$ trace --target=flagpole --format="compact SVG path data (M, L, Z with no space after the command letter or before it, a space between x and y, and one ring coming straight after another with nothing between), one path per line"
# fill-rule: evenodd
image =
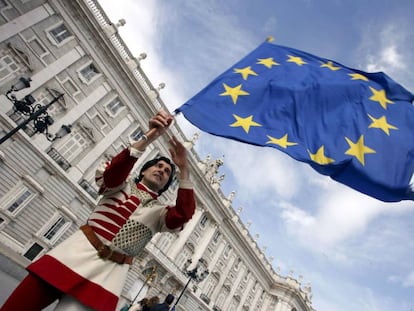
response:
M154 276L156 269L155 265L154 267L153 265L151 273L148 275L145 281L138 292L134 298L131 303L131 305L133 305L135 301L138 297L140 293L141 293L143 289L150 279Z

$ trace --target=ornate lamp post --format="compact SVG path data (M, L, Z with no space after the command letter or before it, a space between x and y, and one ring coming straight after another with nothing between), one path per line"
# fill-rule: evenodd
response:
M71 125L62 125L61 129L54 135L48 132L48 127L54 123L53 118L48 114L47 109L64 96L63 92L56 97L55 96L51 102L44 106L40 104L36 104L34 98L31 94L27 95L19 101L14 94L14 93L30 86L30 78L27 79L22 77L18 82L9 89L5 95L13 104L13 110L16 112L28 117L21 123L17 127L13 129L0 139L0 145L21 129L25 128L29 123L33 121L33 126L35 133L43 133L49 141L53 141L57 139L61 138L71 132Z
M180 300L189 284L192 280L197 283L201 282L202 281L208 276L209 272L207 268L204 265L205 260L200 258L197 264L193 269L189 270L186 269L191 265L192 261L191 259L188 259L184 267L186 275L189 277L187 282L184 287L174 304L173 309L172 307L173 310Z

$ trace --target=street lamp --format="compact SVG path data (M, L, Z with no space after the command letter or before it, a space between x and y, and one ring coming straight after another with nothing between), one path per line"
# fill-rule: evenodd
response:
M63 125L55 135L48 133L48 127L54 123L53 119L47 112L48 108L65 95L61 93L54 97L51 102L44 106L40 104L36 104L34 98L31 94L27 95L19 101L14 94L14 93L30 86L31 78L22 78L6 92L7 99L13 103L13 111L28 117L21 123L17 127L13 129L0 139L0 145L21 129L23 129L33 120L33 125L34 133L43 133L50 142L63 137L71 132L71 125Z
M188 259L185 265L184 266L185 272L186 274L189 278L183 289L175 302L173 308L171 309L174 309L183 295L190 282L193 280L194 282L198 283L202 281L206 278L209 273L208 269L204 266L205 260L203 259L199 259L197 264L193 269L189 270L186 269L191 265L192 261L191 259Z

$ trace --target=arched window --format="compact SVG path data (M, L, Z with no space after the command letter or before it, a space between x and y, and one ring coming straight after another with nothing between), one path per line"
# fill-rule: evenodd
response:
M200 225L203 229L204 228L208 220L208 219L207 215L203 215L201 219L200 220Z
M224 256L226 259L229 255L231 251L232 247L229 245L227 245L224 251Z
M218 241L221 235L221 233L217 230L214 234L213 239L213 243L215 243L215 245Z

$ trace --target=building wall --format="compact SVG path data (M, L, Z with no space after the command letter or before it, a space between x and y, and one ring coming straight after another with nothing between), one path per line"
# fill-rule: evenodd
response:
M44 134L35 134L31 125L17 133L0 145L0 228L1 270L11 277L21 278L23 268L74 232L87 218L97 199L96 187L93 182L95 170L98 164L109 159L147 128L147 119L160 109L166 108L160 97L160 89L153 86L139 66L139 61L128 49L117 32L117 27L111 22L95 0L46 0L2 0L0 4L0 93L5 94L21 76L31 77L31 87L15 93L17 100L31 94L42 106L54 101L48 111L54 122L49 128L50 138L63 125L71 125L72 133L62 138L50 142ZM157 234L131 268L119 305L130 302L141 289L140 297L157 295L162 298L170 292L179 295L189 279L186 272L198 262L211 273L200 282L190 282L176 310L259 310L276 311L311 310L311 289L290 276L283 277L274 271L270 260L265 255L231 206L233 195L224 196L220 189L220 178L216 174L223 161L219 159L200 160L193 147L197 137L188 140L175 124L171 131L188 146L192 178L195 184L197 199L197 210L193 218L180 233ZM0 134L1 138L26 118L13 110L13 104L5 95L0 95ZM158 154L167 154L165 137L148 149L137 165ZM176 186L162 196L166 202L174 199ZM56 101L56 97L64 92L63 99ZM14 273L10 267L10 262L14 263Z

